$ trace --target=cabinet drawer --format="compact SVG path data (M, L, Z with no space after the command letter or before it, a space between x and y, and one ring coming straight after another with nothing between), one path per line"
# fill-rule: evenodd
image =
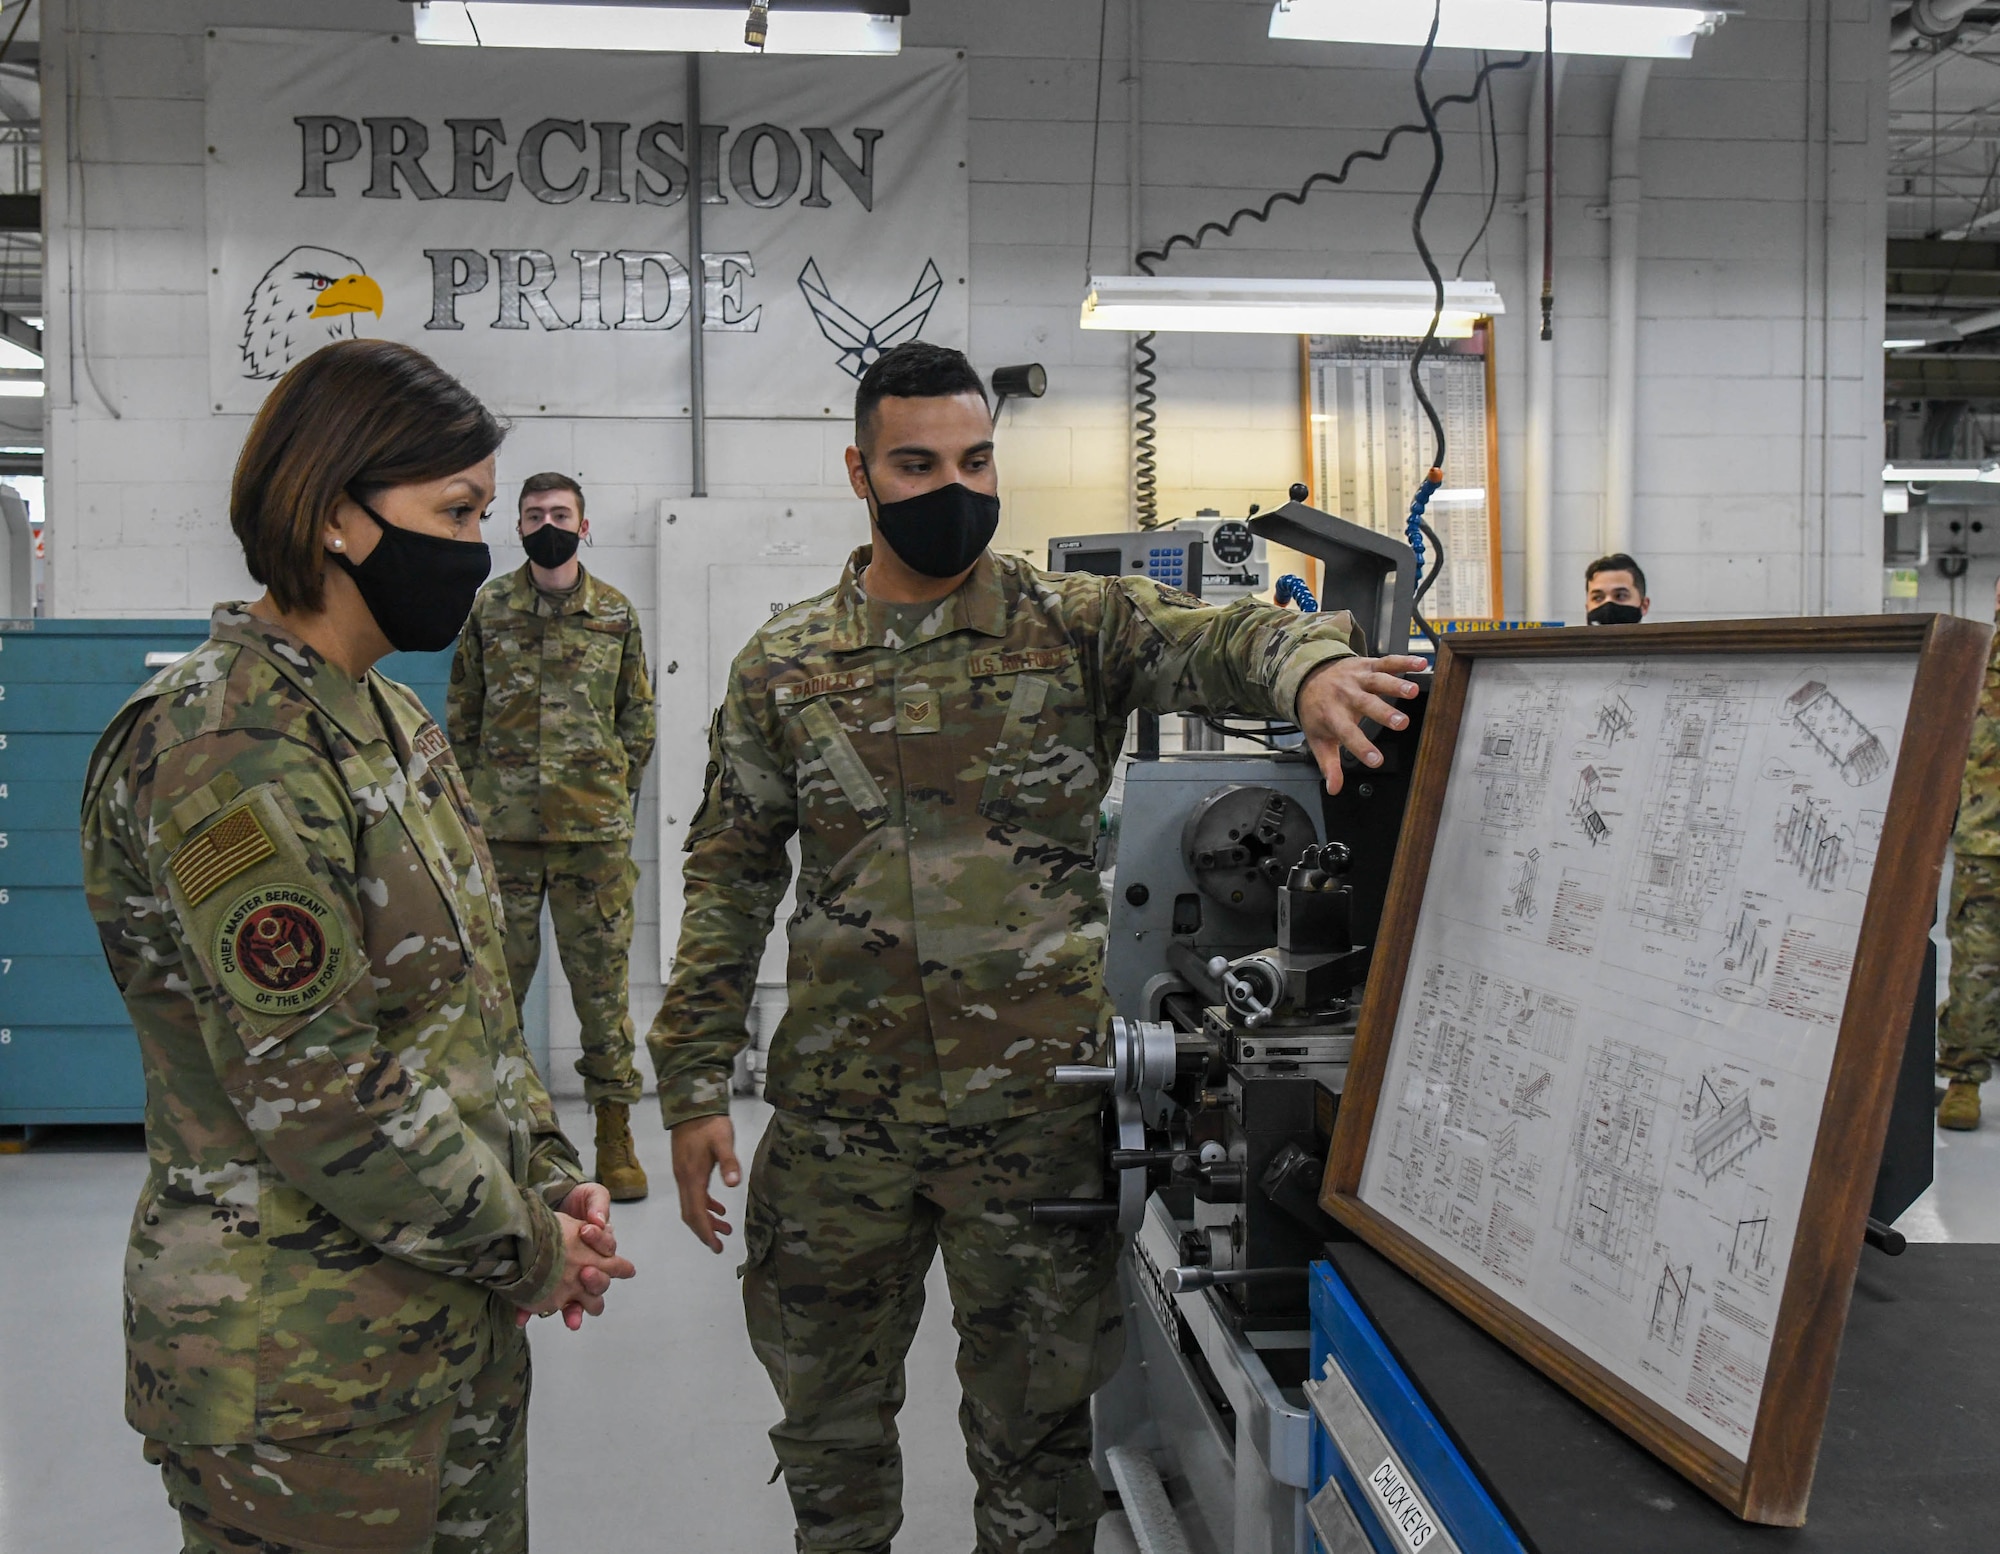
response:
M88 956L99 949L99 936L82 891L76 887L30 887L0 886L0 953L17 956L40 955Z
M0 778L0 830L12 831L26 829L78 831L82 787L79 781Z
M61 886L78 887L83 883L79 834L74 827L60 829L0 829L0 885L13 888Z
M95 731L66 733L35 732L25 733L0 731L0 781L25 780L66 781L73 784L80 800L91 755L102 727Z
M0 950L0 1025L128 1026L128 1014L105 960L94 949L88 954L14 955Z
M0 731L17 734L39 732L100 734L137 686L124 683L62 683L12 682L0 678Z
M131 1028L0 1025L0 1125L69 1122L134 1122L144 1120L145 1085L137 1040Z
M39 621L36 630L0 632L0 682L107 683L136 689L163 666L146 664L147 654L185 653L199 646L208 636L208 622L191 620L164 623ZM96 629L71 630L70 626Z

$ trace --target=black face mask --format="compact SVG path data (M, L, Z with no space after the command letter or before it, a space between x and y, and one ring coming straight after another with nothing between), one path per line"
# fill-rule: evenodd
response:
M955 482L903 500L884 504L876 494L876 522L890 548L911 570L928 577L947 580L972 568L997 531L1001 506L998 497L977 492ZM875 493L864 463L864 472L871 494Z
M577 553L581 537L579 533L545 522L542 526L522 537L523 546L530 560L546 570L553 570L564 565Z
M1629 625L1641 623L1644 614L1638 605L1616 602L1606 602L1590 610L1587 616L1588 624L1601 626L1612 625Z
M491 552L484 542L458 541L396 527L356 498L358 506L377 524L381 538L365 560L357 564L338 551L333 558L349 573L376 622L394 649L406 652L436 652L450 645L466 621L479 589L491 571Z

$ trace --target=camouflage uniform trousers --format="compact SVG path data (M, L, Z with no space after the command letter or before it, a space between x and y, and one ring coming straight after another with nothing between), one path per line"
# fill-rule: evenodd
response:
M1938 1070L1947 1077L1983 1083L1992 1075L1995 1058L2000 1058L2000 858L1960 852L1956 858L1948 924L1951 958L1948 1000L1941 1014L1938 1033Z
M184 1554L514 1554L527 1552L527 1413L531 1381L530 1350L524 1335L508 1324L497 1356L459 1389L456 1399L381 1424L281 1442L202 1447L146 1441L145 1456L161 1467L170 1501L182 1519Z
M1032 1225L1028 1204L1040 1197L1100 1196L1103 1167L1095 1105L960 1128L774 1114L755 1157L746 1207L744 1293L751 1343L777 1388L785 1418L770 1434L793 1503L798 1551L887 1551L901 1523L902 1470L896 1416L905 1396L905 1356L920 1322L926 1273L941 1246L959 1339L960 1421L977 1486L974 1520L980 1554L1086 1554L1105 1504L1091 1466L1090 1396L1114 1373L1123 1350L1122 1308L1115 1275L1122 1241L1110 1228Z
M541 904L547 896L559 952L581 1028L582 1055L574 1067L583 1078L585 1099L592 1105L605 1101L636 1104L644 1091L634 1063L635 1033L629 1010L629 952L634 926L634 888L639 874L627 841L574 843L490 842L501 890L508 971L518 1014L541 956Z

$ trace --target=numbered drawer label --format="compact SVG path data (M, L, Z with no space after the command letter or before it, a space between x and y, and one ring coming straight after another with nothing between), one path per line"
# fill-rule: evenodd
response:
M14 1024L127 1026L130 1019L102 953L66 955L21 955L0 950L0 1018Z
M16 956L55 955L84 957L101 956L99 935L80 887L26 887L0 884L0 953Z
M99 732L81 733L20 732L0 729L0 781L23 780L69 782L80 797Z
M145 1086L137 1039L130 1027L83 1027L11 1023L0 1026L0 1126L47 1121L138 1121L143 1117Z
M10 887L82 886L82 865L79 838L75 827L60 830L40 829L0 829L0 879Z
M77 829L82 786L76 782L0 777L0 830L16 831L30 828L48 830Z

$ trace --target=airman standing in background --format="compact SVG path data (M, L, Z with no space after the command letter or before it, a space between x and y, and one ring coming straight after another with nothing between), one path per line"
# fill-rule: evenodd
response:
M1938 1110L1938 1126L1953 1131L1974 1131L1980 1124L1980 1085L1992 1075L1994 1059L2000 1055L2000 637L1996 637L1994 656L1989 660L1964 774L1958 818L1953 837L1955 864L1948 927L1951 957L1948 1001L1939 1018L1937 1068L1949 1084ZM2000 610L2000 590L1996 590L1996 610Z
M642 1095L628 1001L628 969L637 869L631 857L636 795L655 744L655 711L637 614L625 595L584 571L576 552L590 531L580 484L566 475L543 472L523 482L517 522L529 562L482 590L454 660L449 698L449 736L493 852L503 899L507 966L518 1011L541 956L541 907L546 896L581 1031L582 1056L575 1066L596 1116L596 1177L618 1202L646 1197L649 1186L629 1130L629 1106Z

